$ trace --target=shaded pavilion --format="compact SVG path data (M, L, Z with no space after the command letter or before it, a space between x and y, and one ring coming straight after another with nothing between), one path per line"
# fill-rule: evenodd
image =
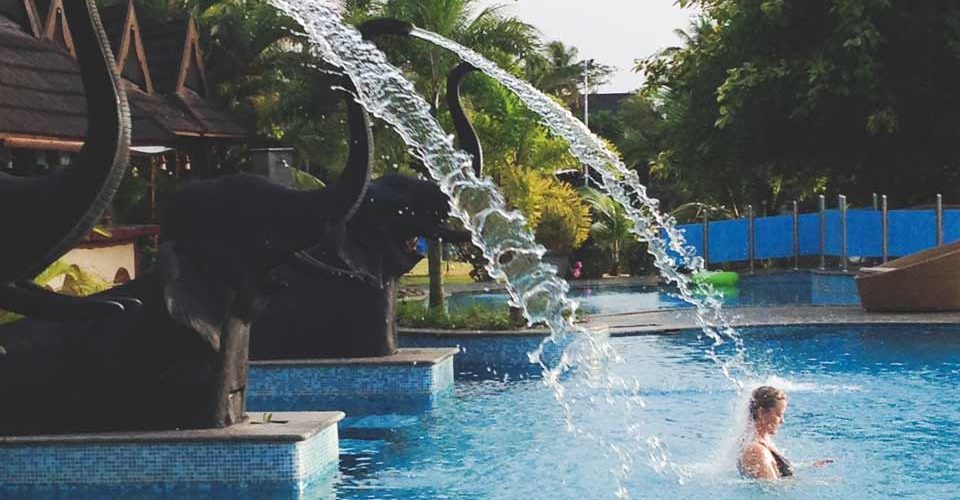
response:
M156 205L157 176L211 175L217 168L226 148L243 142L252 135L251 130L210 98L204 70L199 31L195 20L188 16L176 16L164 19L141 19L134 1L126 0L101 9L101 17L126 87L133 122L131 174L149 176L152 208ZM0 170L15 175L37 175L56 168L68 168L73 153L80 150L87 127L87 111L69 26L63 13L63 0L0 0Z

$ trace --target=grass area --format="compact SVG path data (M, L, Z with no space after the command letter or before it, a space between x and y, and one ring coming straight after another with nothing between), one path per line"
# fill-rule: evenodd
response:
M523 328L514 324L507 309L490 309L479 306L474 306L468 310L450 314L442 310L427 308L422 301L403 301L398 303L397 312L398 323L401 327L420 328L434 328L454 330L485 330L502 331Z
M442 264L443 274L443 282L449 284L468 284L474 282L468 273L472 270L472 266L468 263L452 261L447 261ZM425 257L416 267L407 274L400 278L399 283L402 286L412 286L421 285L425 286L429 284L428 265L427 259Z

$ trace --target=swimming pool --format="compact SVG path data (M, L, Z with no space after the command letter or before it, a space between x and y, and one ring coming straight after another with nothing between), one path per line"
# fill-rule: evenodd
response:
M723 305L727 307L746 306L803 305L856 305L860 303L853 275L824 274L804 272L791 272L767 275L743 276L738 287L724 291ZM690 307L676 295L676 289L672 287L644 286L599 286L595 287L576 287L569 295L577 300L588 314L613 314L683 307ZM507 297L503 292L490 293L463 293L450 295L447 306L454 311L478 305L489 307L506 307Z
M744 329L746 356L757 375L748 382L772 383L787 390L790 400L785 426L775 439L792 461L802 463L825 457L837 460L824 470L800 470L796 478L765 488L739 478L734 471L734 439L744 422L744 400L704 355L704 343L695 332L613 338L613 342L625 360L614 368L618 374L638 379L647 405L628 421L602 401L589 402L594 393L571 382L568 397L583 428L611 443L627 443L628 426L637 424L640 436L657 435L682 474L654 471L644 452L638 455L625 473L625 484L632 498L795 499L956 498L960 478L960 327L898 326L789 327ZM26 496L0 488L0 498L178 498L319 500L324 499L586 499L613 498L618 485L610 471L621 465L599 441L567 432L553 393L538 380L506 377L501 373L496 378L457 380L456 392L428 412L410 415L351 415L342 423L340 468L302 489L179 488L174 485L139 489L33 492Z
M800 470L798 477L768 490L741 479L734 473L733 430L743 425L743 401L703 355L702 343L693 332L672 336L645 336L612 339L626 359L619 372L641 379L648 407L638 413L647 432L663 439L673 461L688 474L680 485L677 475L655 473L642 455L631 467L626 484L633 498L956 498L960 481L960 394L955 388L960 379L960 327L849 327L770 327L746 331L748 358L758 374L756 381L771 382L786 389L790 399L785 425L776 440L792 460L802 463L829 456L837 462L822 470ZM609 469L619 464L605 455L598 443L565 432L552 393L536 380L510 381L458 381L457 395L424 416L359 416L344 422L341 470L334 487L338 498L434 498L487 499L541 498L562 499L612 498L617 486ZM615 440L625 424L600 404L588 428Z

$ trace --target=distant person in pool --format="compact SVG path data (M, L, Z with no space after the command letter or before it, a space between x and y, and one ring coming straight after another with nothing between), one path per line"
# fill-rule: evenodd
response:
M771 386L761 386L753 391L749 405L750 427L738 461L738 468L742 476L758 479L775 480L795 475L794 466L779 450L771 439L783 424L788 401L785 391ZM812 467L821 467L832 462L831 458L813 462Z

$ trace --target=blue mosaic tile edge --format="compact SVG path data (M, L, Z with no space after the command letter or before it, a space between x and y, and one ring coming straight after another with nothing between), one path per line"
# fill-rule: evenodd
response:
M539 376L542 371L539 365L530 362L528 353L535 351L544 339L544 335L499 335L495 334L476 336L448 336L404 333L399 336L399 342L402 347L415 348L459 348L460 352L454 357L454 369L457 377L489 377L498 378L505 375L518 376ZM566 344L546 343L542 357L547 366L555 366L563 353Z
M251 411L304 411L333 410L344 411L350 414L384 412L419 412L433 407L438 399L452 392L454 383L454 357L449 357L437 363L412 365L318 365L270 366L251 365L249 370L247 407Z
M217 486L270 485L283 488L298 489L311 478L323 475L338 465L339 449L337 424L332 424L304 441L294 441L232 442L217 441L138 443L38 444L0 447L0 498L11 492L43 486L61 488L71 486L113 486L132 485L147 489L168 488L172 485Z

